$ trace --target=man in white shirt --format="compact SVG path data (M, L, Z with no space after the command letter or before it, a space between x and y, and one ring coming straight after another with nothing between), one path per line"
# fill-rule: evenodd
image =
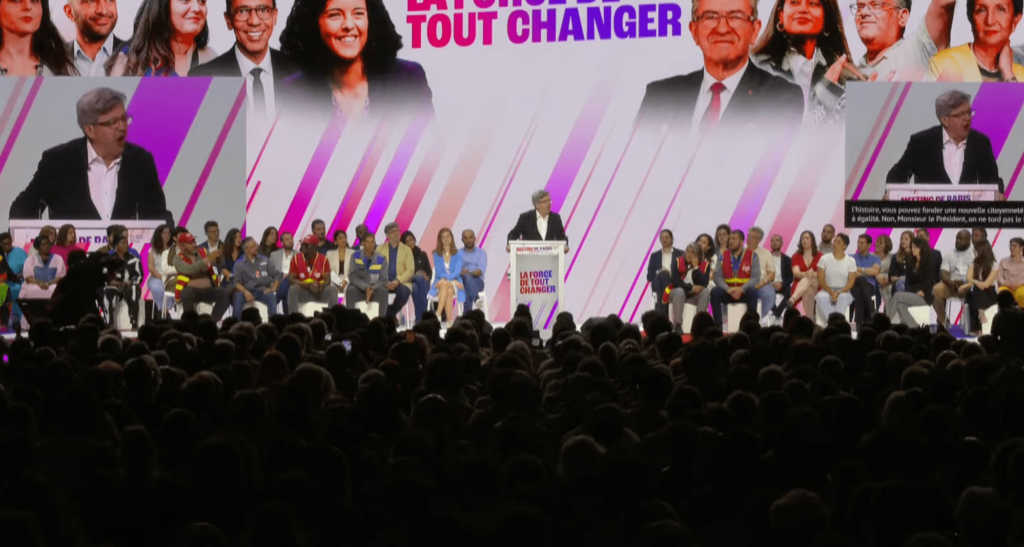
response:
M522 213L519 217L516 224L509 233L507 239L509 243L514 240L539 241L565 241L564 253L568 253L569 249L568 241L560 215L551 211L552 205L552 196L547 190L539 190L532 195L533 210ZM507 252L511 250L507 247Z
M285 231L280 233L281 248L272 252L270 257L271 261L275 263L279 271L286 272L290 271L290 266L295 254L293 233ZM276 295L277 301L282 303L284 310L288 310L287 296L290 285L289 275L284 275L281 283L278 288Z
M153 155L141 147L127 142L128 128L132 120L125 108L126 95L117 90L101 87L86 92L76 104L77 123L85 135L44 151L36 171L28 185L12 202L10 212L11 219L39 219L46 210L51 220L160 220L170 225L174 224L170 213L166 208L166 200Z
M227 52L189 72L189 76L244 76L246 83L248 121L257 123L262 130L267 130L277 115L276 94L276 85L297 71L295 65L279 51L272 49L268 46L279 16L275 0L228 0L224 17L228 29L233 31L236 39L235 47Z
M690 33L703 54L704 68L689 74L653 82L649 84L638 115L638 122L657 125L670 124L690 130L691 134L709 131L720 125L730 126L756 124L767 129L783 129L801 121L804 108L803 94L800 88L753 65L749 60L750 47L760 32L761 22L758 18L756 0L696 0L693 4Z
M858 0L852 5L858 35L867 50L857 66L861 73L872 80L895 81L922 81L927 77L930 58L940 51L946 49L949 43L955 0L931 0L924 17L910 37L905 39L906 27L910 19L911 0L897 0L890 2L883 0Z
M849 237L845 234L841 233L835 235L832 241L832 252L823 256L819 261L818 270L818 278L821 289L815 297L819 325L833 313L839 313L846 317L853 298L851 292L857 277L857 265L853 258L845 253L849 243Z
M912 135L902 156L889 171L886 177L887 184L907 184L912 180L916 184L984 185L996 185L998 189L996 199L1003 202L1004 187L995 158L991 141L985 134L972 128L971 123L975 113L970 94L954 89L940 94L935 100L935 112L940 124ZM889 199L886 192L882 200Z
M762 321L770 316L775 306L776 291L774 285L777 275L775 258L771 251L761 245L765 233L760 227L754 226L749 229L747 236L747 246L757 255L760 268L760 277L755 287L758 292L758 297L761 302L761 309Z
M967 277L968 269L975 259L976 253L971 241L971 233L967 230L961 230L957 233L954 251L944 254L940 271L940 280L933 288L933 306L937 315L938 324L945 324L947 319L946 312L946 302L948 298L957 297L963 300L971 286L967 284Z
M76 30L75 38L65 44L66 51L73 60L80 76L99 77L110 75L106 63L121 50L125 42L114 36L113 32L118 20L118 12L116 0L68 0L63 10L68 19L74 22Z
M647 281L651 286L655 301L655 310L668 315L668 306L670 302L674 307L674 312L681 314L686 298L685 289L681 286L675 287L672 282L673 278L685 275L685 264L683 270L679 271L679 260L684 257L684 252L674 247L674 237L672 231L664 228L659 235L661 248L650 255L647 271Z

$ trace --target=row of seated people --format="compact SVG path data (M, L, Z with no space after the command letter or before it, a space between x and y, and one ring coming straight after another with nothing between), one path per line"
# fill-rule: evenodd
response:
M854 252L847 253L851 243L847 234L836 234L831 224L824 228L820 245L810 231L802 232L797 250L791 257L782 252L783 238L777 234L771 237L770 248L761 247L764 231L754 226L747 235L724 224L716 230L716 241L704 233L682 251L674 246L673 232L664 229L660 235L662 249L650 255L647 274L657 309L667 314L672 303L672 320L677 330L682 330L683 305L692 303L698 311L710 308L718 327L722 327L724 307L730 303L744 303L750 311L760 306L763 323L773 323L789 307L801 306L805 315L820 320L832 313L848 314L852 306L856 324L866 324L879 310L912 326L919 326L910 308L933 306L939 323L947 324L946 303L952 297L967 303L969 331L976 335L990 319L983 312L996 304L997 291L1009 291L1024 306L1024 240L1015 237L1009 241L1009 257L997 262L985 228L958 231L954 250L943 257L941 251L932 249L927 229L902 232L898 249L893 253L893 241L886 235L859 235Z

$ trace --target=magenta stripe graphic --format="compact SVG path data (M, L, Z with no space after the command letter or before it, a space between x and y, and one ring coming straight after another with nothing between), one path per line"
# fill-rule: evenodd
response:
M154 158L161 183L165 183L199 111L212 82L212 78L141 78L126 110L134 119L128 133L129 141L151 152Z
M537 120L539 111L537 111L527 128L525 133L513 157L513 160L506 172L501 193L492 204L487 216L486 227L482 232L482 236L478 244L481 248L484 246L490 231L501 209L501 207L515 179L519 169L532 141L537 125Z
M609 86L602 85L597 87L589 96L574 125L550 176L545 189L551 194L553 210L560 210L592 145L610 102Z
M910 90L912 83L902 84L904 87L896 104L876 145L855 192L852 197L852 200L858 200L880 152L884 146L885 142L894 123Z
M345 125L343 117L334 117L329 121L307 166L295 195L290 204L285 218L281 224L280 232L288 232L295 233L314 195L322 177L342 135Z
M1 174L10 155L16 141L32 107L39 90L44 80L43 78L35 78L12 128L7 140L0 155L0 172Z
M587 190L595 172L599 164L611 136L610 132L603 140L599 148L594 162L593 162L578 196L569 214L566 218L564 228L568 229L573 217Z
M9 96L2 113L0 116L0 135L2 135L13 113L14 108L26 84L26 78L18 78L14 88Z
M225 142L246 99L246 92L244 84L239 90L234 103L220 132L193 190L192 194L180 219L180 225L186 225L202 193Z
M427 189L439 164L445 150L446 144L443 138L434 137L421 161L411 184L406 193L396 218L396 223L407 229L413 221Z
M734 211L729 223L732 228L748 229L754 224L758 215L762 209L765 201L775 179L786 157L786 152L791 144L790 138L779 138L774 145L766 148L757 164L745 189L741 194L742 198Z
M275 120L268 132L266 136L251 170L246 180L246 187L248 187L254 174L271 139L279 120Z
M991 83L983 83L980 88L972 103L977 112L971 123L971 127L987 135L991 141L994 155L998 158L1000 154L1024 104L1024 93L1015 85L1010 85Z
M548 330L550 327L552 321L555 317L559 306L559 302L557 299L554 303L552 308L544 324L544 330Z
M354 175L344 198L331 225L331 230L347 227L354 217L357 208L363 197L372 175L375 170L390 132L387 123L381 123L377 128L367 147Z
M571 262L567 269L565 279L569 278L577 259L580 255L580 250L587 240L599 212L603 206L609 191L616 179L619 171L636 135L636 133L640 124L635 124L628 140L610 176L607 184L586 228ZM667 136L667 132L663 134L657 150L652 160L652 164L659 154ZM646 175L637 194L639 194L648 179Z
M419 144L421 138L427 126L429 119L421 116L408 126L385 174L372 203L366 218L366 224L371 232L376 232L389 206L394 198L398 187Z

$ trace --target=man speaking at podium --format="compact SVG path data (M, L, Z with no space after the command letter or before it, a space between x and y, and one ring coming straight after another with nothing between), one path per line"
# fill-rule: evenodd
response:
M565 254L569 251L568 241L560 215L551 211L551 205L552 201L550 193L545 190L540 190L532 194L533 210L522 213L507 238L508 243L514 240L539 241L565 241ZM507 253L511 249L507 247Z
M998 185L997 201L1005 200L1003 182L998 173L998 168L990 139L984 134L971 128L971 122L975 113L972 109L971 95L957 90L950 90L938 96L935 103L935 112L941 124L912 135L902 156L889 171L885 182L891 184L908 183L912 177L917 184L947 184L958 185L991 184ZM882 198L888 201L888 193Z
M90 220L161 220L173 224L171 214L166 208L166 202L152 153L126 141L128 127L132 120L126 113L124 94L110 88L96 88L85 93L77 103L77 121L85 136L44 151L35 174L26 188L12 201L10 219L39 219L48 208L50 219Z

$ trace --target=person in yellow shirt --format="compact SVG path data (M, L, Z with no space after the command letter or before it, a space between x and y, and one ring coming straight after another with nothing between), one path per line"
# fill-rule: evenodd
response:
M1010 46L1010 38L1021 19L1024 0L967 0L967 12L974 38L971 43L941 51L932 57L929 64L930 80L937 81L1006 82L1024 82L1024 66L1013 62L1013 50Z

